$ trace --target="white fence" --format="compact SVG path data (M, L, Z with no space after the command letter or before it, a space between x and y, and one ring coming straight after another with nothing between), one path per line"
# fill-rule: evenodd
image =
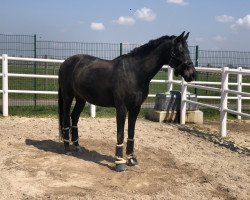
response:
M186 112L186 104L189 103L197 104L197 105L210 108L215 109L220 111L220 133L222 137L226 137L227 133L227 113L236 114L238 119L241 119L241 116L250 118L250 114L244 113L241 111L242 99L250 99L250 93L242 92L242 86L250 86L250 83L242 83L242 75L250 76L250 70L244 70L240 67L237 69L229 69L228 67L218 68L209 68L197 67L196 70L200 72L221 73L221 82L209 82L195 81L191 83L185 82L183 78L182 81L177 81L173 80L173 69L169 67L169 87L168 85L169 90L172 90L173 84L177 84L181 85L181 115L180 120L181 124L185 124ZM198 100L203 98L208 99L221 99L220 106L216 106L208 104L193 101L187 99L187 88L190 87L197 88L211 91L220 92L222 96L197 96ZM228 99L237 99L237 111L228 109ZM230 73L237 75L237 83L228 83ZM237 91L233 90L229 90L228 85L237 85ZM221 88L216 87L204 86L205 85L221 85ZM230 96L229 98L228 94L233 94L238 96Z
M250 76L250 70L244 70L240 68L236 69L230 69L226 67L222 68L205 68L197 67L196 70L200 72L220 73L222 76L222 82L209 82L195 81L191 83L185 82L183 78L181 82L173 79L173 69L168 66L162 66L168 69L168 80L152 80L151 83L164 83L168 85L168 89L169 91L173 89L173 84L177 84L181 85L182 98L181 99L181 124L185 124L186 108L186 103L193 103L202 106L211 108L216 109L220 111L220 130L221 136L225 137L227 131L226 127L227 119L227 113L237 114L239 120L242 116L246 117L250 117L250 115L246 113L241 112L242 99L250 99L250 93L242 92L242 86L250 86L250 83L242 83L242 75ZM52 75L23 74L8 73L8 60L21 61L39 62L52 63L61 63L65 60L43 59L32 58L10 57L4 53L0 58L2 61L2 73L0 73L0 76L2 76L2 90L0 90L3 96L2 100L3 108L3 116L8 116L8 103L9 101L8 94L11 93L42 94L57 94L57 91L42 91L20 90L8 90L8 77L16 77L58 79L58 76ZM220 106L216 106L188 100L186 98L187 88L189 87L203 89L213 91L220 92L222 96L197 96L198 99L221 99L221 103ZM227 103L228 99L237 99L237 111L232 110L227 108ZM229 74L237 74L237 83L229 83L228 80ZM90 105L90 112L92 117L96 117L96 109L95 105ZM231 90L228 89L228 85L237 85L237 91ZM221 87L219 88L207 86L208 85L221 85ZM149 94L149 97L154 97L156 94ZM228 96L229 93L233 94L238 96Z

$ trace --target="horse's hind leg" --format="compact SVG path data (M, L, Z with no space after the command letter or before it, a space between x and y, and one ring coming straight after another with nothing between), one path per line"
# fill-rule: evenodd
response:
M128 161L127 162L129 166L133 166L138 164L138 162L135 155L134 150L134 139L135 129L135 125L138 115L140 111L140 106L137 107L129 111L128 116L128 135L126 151Z
M71 105L73 100L73 96L70 95L70 96L65 97L63 100L63 119L62 117L63 122L62 133L63 135L64 145L66 153L67 155L70 151L70 146L69 148L70 138L70 113Z
M79 120L80 114L83 111L86 101L82 99L76 98L76 103L73 110L71 114L72 124L71 128L72 138L71 137L73 144L74 144L76 148L75 150L79 152L80 150L81 152L81 149L79 145L78 138L79 138L78 133L78 127L77 125Z

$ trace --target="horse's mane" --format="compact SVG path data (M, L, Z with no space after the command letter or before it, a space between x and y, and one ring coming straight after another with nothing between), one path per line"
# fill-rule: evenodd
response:
M149 42L141 46L134 49L129 53L127 55L135 56L136 55L144 55L151 51L160 45L163 41L167 40L171 40L177 36L170 36L166 35L154 40L150 40Z

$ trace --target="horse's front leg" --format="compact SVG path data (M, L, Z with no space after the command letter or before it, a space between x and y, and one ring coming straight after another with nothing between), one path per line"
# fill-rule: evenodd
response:
M125 106L118 106L120 107L116 107L116 114L117 132L117 137L116 154L115 152L116 158L116 162L115 160L116 167L116 171L120 172L128 170L127 169L126 161L123 157L123 151L124 133L124 128L126 117L127 110Z
M139 106L129 111L128 120L128 135L126 151L127 157L127 162L129 166L134 166L138 164L138 162L135 155L134 150L134 143L135 125L141 107Z

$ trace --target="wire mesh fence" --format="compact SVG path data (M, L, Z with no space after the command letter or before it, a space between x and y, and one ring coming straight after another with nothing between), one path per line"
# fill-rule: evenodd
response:
M226 66L230 68L235 68L239 67L246 68L250 68L250 52L232 51L216 51L200 50L199 53L199 64L200 66L209 67L221 67Z
M36 35L12 35L0 34L0 54L8 54L9 56L22 57L35 57L40 58L65 59L76 54L89 54L104 59L113 59L129 52L133 49L141 45L142 44L116 43L93 43L79 42L47 41L37 40ZM226 51L217 51L199 50L197 46L189 46L190 55L193 62L196 66L211 67L220 67L227 66L231 68L241 67L246 68L250 68L250 52ZM9 61L9 72L12 73L35 74L57 75L60 64L46 63L39 63L19 61ZM10 89L17 90L25 89L26 90L34 90L57 91L58 87L57 80L51 79L43 79L25 78L9 77L9 85ZM56 105L57 101L57 95L9 94L10 106L21 106ZM221 78L219 74L217 75L209 73L199 73L197 77L197 81L215 81L220 82ZM168 86L164 83L152 83L150 86L150 94L154 94L166 92ZM203 95L207 96L212 95L220 95L213 92L201 90L190 89L190 92L199 95ZM163 80L167 80L167 70L161 69L154 79ZM150 97L145 102L144 107L154 107L154 98ZM230 76L231 81L236 82L236 76ZM250 82L249 77L243 77L243 81ZM218 100L205 100L214 103L218 103ZM175 85L173 90L180 90L179 86ZM0 76L0 88L2 88L2 79ZM1 63L0 61L0 70L2 70ZM0 104L2 97L0 94ZM180 77L176 77L176 79L180 79Z
M4 54L8 54L9 56L26 57L34 57L35 55L35 50L36 36L26 35L16 35L0 34L0 55Z

